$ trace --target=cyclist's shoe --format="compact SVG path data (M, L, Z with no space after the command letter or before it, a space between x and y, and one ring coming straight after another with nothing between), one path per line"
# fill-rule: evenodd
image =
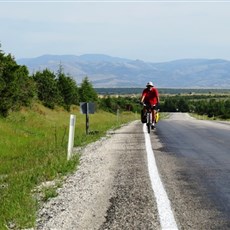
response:
M154 128L155 130L155 125L153 123L151 126L152 131Z

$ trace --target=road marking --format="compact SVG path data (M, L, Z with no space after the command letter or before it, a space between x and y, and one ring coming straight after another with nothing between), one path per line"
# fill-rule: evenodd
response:
M146 149L147 153L148 167L151 183L153 191L154 192L157 204L157 207L160 219L161 228L165 230L167 229L174 230L178 229L173 213L171 207L167 194L161 181L158 171L151 143L150 136L147 132L146 127L146 125L143 125L143 133L144 131Z

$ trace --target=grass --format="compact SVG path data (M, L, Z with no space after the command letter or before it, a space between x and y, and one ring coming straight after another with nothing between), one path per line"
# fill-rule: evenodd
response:
M70 112L69 113L60 108L54 110L50 110L37 103L30 108L24 108L20 111L11 113L8 118L0 118L0 229L20 229L33 227L36 219L36 212L39 206L38 199L35 198L33 191L37 187L43 182L61 178L75 170L79 162L79 155L74 156L70 161L67 161L67 150L69 123ZM140 117L132 113L122 113L119 117L110 113L99 111L89 116L90 130L90 134L86 136L85 127L85 115L79 113L79 107L73 107L71 113L76 115L76 122L74 146L83 146L104 136L108 129L115 128L122 124ZM42 189L43 197L43 202L52 197L56 196L56 185Z
M230 121L230 119L222 119L217 116L209 117L206 115L201 115L194 113L189 113L190 115L191 116L197 119L202 120L207 120L222 121Z

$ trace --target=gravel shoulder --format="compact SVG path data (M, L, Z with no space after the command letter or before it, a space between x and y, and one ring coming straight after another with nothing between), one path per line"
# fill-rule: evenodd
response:
M144 137L140 121L135 121L115 131L110 131L106 137L85 147L81 152L80 164L78 170L72 175L68 177L62 187L58 189L58 196L46 202L39 211L37 220L36 229L48 230L49 229L109 229L159 229L159 225L158 216L147 170L146 163L146 157L144 141Z

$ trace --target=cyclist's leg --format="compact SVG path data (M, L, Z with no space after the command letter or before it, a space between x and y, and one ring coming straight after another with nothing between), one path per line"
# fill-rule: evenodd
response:
M155 124L156 118L156 114L157 110L156 112L156 106L154 106L156 105L152 106L152 123Z
M156 122L156 116L157 112L155 108L154 109L153 111L154 115L154 120L153 121L155 125Z
M156 105L152 106L152 129L156 128L155 127L156 119L156 106L154 106Z

